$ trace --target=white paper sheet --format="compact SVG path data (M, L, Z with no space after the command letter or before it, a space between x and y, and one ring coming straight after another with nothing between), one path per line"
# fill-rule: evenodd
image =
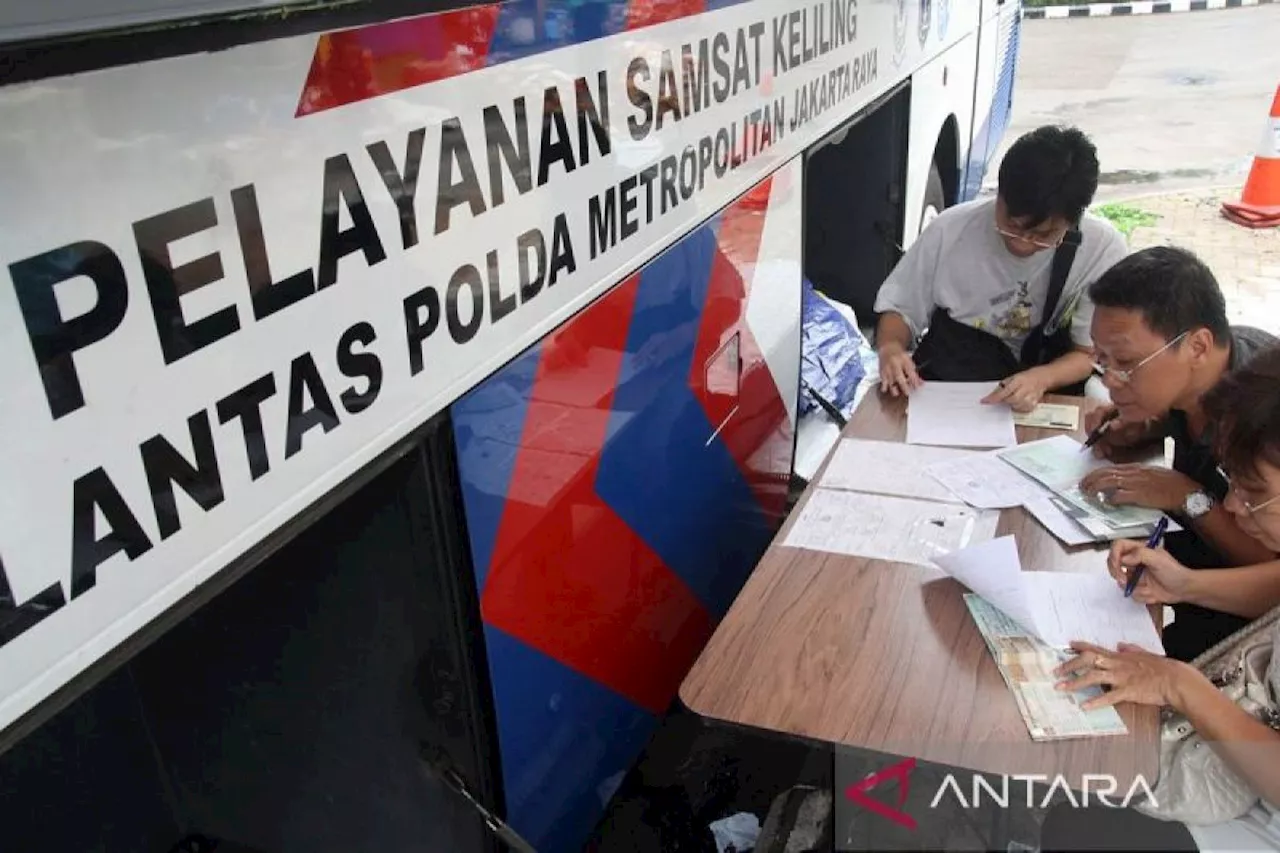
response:
M1064 649L1071 641L1080 640L1112 648L1121 642L1133 643L1161 655L1164 651L1147 608L1133 599L1124 597L1123 592L1104 570L1099 573L1058 572L1023 572L1013 536L1006 536L933 558L936 565L1045 642Z
M932 464L926 469L927 473L957 498L970 505L981 508L1008 508L1043 499L1053 493L1000 458L997 452L973 453L954 459Z
M997 387L997 383L969 383L928 382L911 393L908 404L907 443L957 447L1006 447L1016 444L1016 434L1011 409L1005 404L985 405L979 401Z
M934 558L993 537L1000 514L959 505L822 488L816 488L805 504L783 543L787 546L928 566Z
M976 455L974 451L952 448L909 445L898 442L887 442L850 438L840 442L819 483L820 487L954 503L958 500L947 488L926 472L929 466L955 461Z
M987 602L996 607L1028 631L1036 634L1034 612L1026 598L1021 566L1013 536L1004 536L935 558L933 563Z
M1131 598L1126 598L1114 579L1108 574L1068 572L1025 572L1024 576L1028 599L1031 603L1039 636L1050 645L1064 647L1074 640L1085 640L1112 650L1122 643L1131 643L1157 654L1164 654L1164 649L1147 607Z

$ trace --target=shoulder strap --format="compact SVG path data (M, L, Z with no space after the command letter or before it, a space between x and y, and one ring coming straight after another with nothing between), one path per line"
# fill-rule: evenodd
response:
M1081 231L1077 228L1073 228L1066 233L1063 241L1055 251L1052 264L1046 302L1042 315L1041 328L1047 327L1054 316L1077 250L1081 243Z

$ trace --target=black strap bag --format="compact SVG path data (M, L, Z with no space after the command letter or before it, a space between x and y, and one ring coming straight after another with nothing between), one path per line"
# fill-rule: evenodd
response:
M1015 357L1006 344L996 336L953 319L944 308L935 308L928 328L912 357L923 380L971 382L1000 381L1015 373L1051 362L1074 349L1069 322L1060 322L1055 329L1047 325L1053 319L1081 238L1079 230L1071 229L1055 252L1050 273L1050 281L1041 322L1030 331L1021 349L1020 357ZM1054 391L1068 395L1084 395L1084 381Z

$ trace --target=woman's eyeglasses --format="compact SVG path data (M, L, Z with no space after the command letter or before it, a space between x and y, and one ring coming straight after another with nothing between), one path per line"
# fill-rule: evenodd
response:
M1280 500L1280 494L1275 495L1256 504L1247 499L1244 491L1232 483L1229 487L1231 491L1244 507L1250 516L1253 516L1267 507Z

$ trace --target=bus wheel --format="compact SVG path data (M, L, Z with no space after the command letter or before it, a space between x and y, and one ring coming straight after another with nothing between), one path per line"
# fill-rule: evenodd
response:
M927 179L921 215L920 228L921 233L946 207L945 191L940 172L936 163L931 164L930 171Z

